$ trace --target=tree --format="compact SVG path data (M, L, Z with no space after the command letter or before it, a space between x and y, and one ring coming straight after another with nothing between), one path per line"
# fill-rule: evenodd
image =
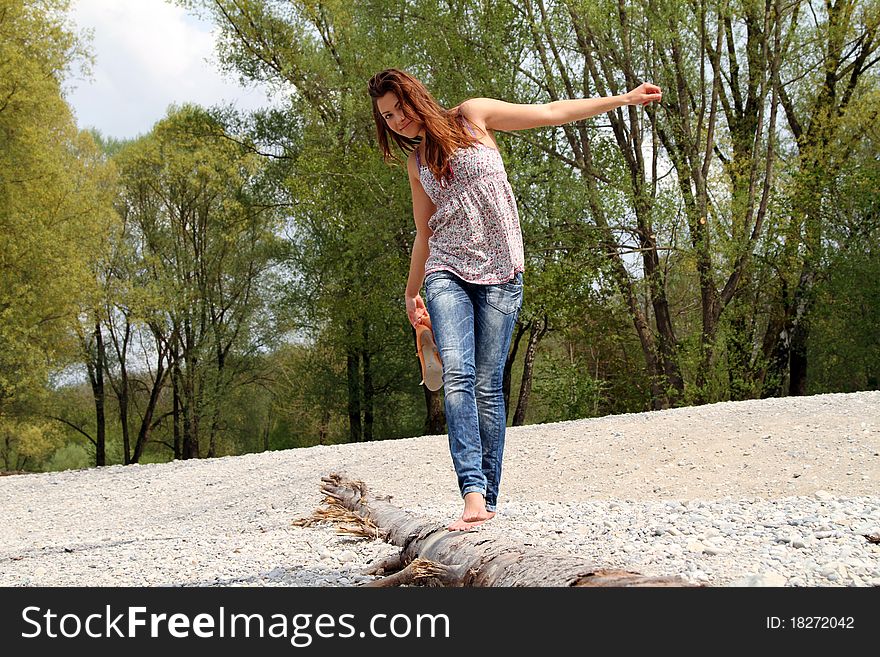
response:
M116 157L123 177L125 212L132 224L132 235L152 299L144 306L144 319L154 336L159 365L153 387L165 374L164 355L174 391L173 423L181 429L182 443L175 446L175 457L217 456L224 426L223 403L232 388L246 382L253 354L263 347L272 329L260 329L256 319L265 306L266 282L276 249L277 209L262 191L262 160L237 142L224 138L224 130L210 114L199 108L187 106L172 111L149 135L123 149Z
M829 186L830 199L823 213L823 276L816 283L807 349L810 359L809 393L832 391L847 392L880 388L880 292L880 204L877 193L880 182L880 161L877 157L879 130L876 122L868 126L844 124L841 128L845 132L852 130L865 135L854 147L848 162Z
M835 182L854 151L880 115L876 106L877 79L870 75L880 61L880 4L873 0L829 0L823 3L803 2L794 3L785 37L800 55L786 62L775 84L793 142L794 169L789 173L792 183L787 196L791 217L779 256L786 268L781 272L781 312L777 313L767 342L772 345L772 357L762 373L765 380L765 394L778 394L787 378L789 394L805 394L807 387L807 347L810 328L809 317L815 305L814 287L826 277L827 218L834 210L830 203Z
M0 390L0 424L7 436L20 435L18 454L46 428L38 402L44 394L50 371L76 358L76 343L71 339L80 309L91 304L96 288L89 262L102 250L102 238L114 220L104 168L89 135L78 133L60 86L71 69L84 61L84 52L77 37L64 22L65 0L39 0L35 2L6 1L0 8L0 254Z

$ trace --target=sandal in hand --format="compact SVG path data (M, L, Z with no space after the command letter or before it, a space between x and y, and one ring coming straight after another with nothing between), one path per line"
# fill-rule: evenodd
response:
M435 342L429 316L424 315L415 326L418 356L420 361L422 374L422 382L430 391L438 391L442 386L442 363L439 352Z

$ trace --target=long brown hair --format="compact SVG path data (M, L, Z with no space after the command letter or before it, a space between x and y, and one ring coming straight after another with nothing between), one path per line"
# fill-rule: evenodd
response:
M448 161L450 156L456 149L473 145L478 139L467 131L462 122L463 118L459 110L446 110L436 101L421 81L405 71L391 68L376 74L369 81L368 88L371 98L379 145L385 161L400 160L392 153L389 138L407 155L419 145L419 139L410 139L391 130L378 109L377 99L392 91L400 103L401 111L407 119L421 121L425 127L425 141L423 149L423 160L437 180L444 181L449 179L452 173Z

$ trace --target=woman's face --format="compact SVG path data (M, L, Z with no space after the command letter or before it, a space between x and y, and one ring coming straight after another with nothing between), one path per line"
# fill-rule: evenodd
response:
M412 117L412 110L409 111L409 117L404 115L403 108L401 103L393 92L389 92L377 99L377 107L381 116L385 119L388 128L396 133L409 138L413 138L419 135L423 127L421 122Z

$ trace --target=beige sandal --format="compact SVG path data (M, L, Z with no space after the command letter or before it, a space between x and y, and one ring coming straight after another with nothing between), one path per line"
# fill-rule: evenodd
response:
M430 391L438 391L442 386L442 363L439 352L434 339L429 317L425 314L415 326L418 356L421 364L422 380L419 384L424 384Z

